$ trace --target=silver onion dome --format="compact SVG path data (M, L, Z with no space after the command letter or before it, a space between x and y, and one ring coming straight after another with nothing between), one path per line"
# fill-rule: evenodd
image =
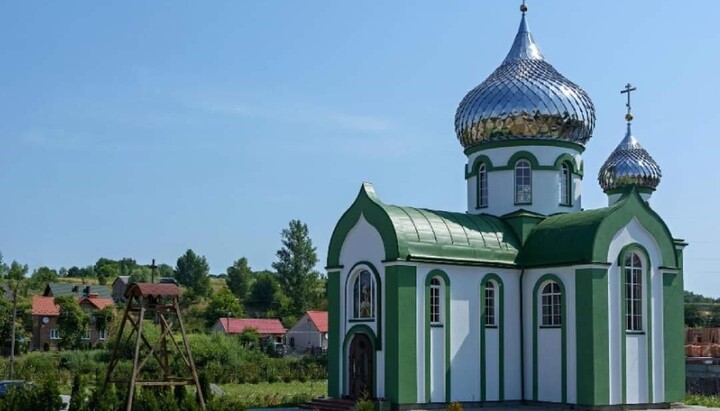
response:
M556 71L554 67L545 60L528 29L524 11L521 22L511 49L504 61L486 80L468 93L460 103L456 113L455 121L456 135L465 149L488 142L531 139L556 140L577 143L583 145L591 138L595 122L595 112L593 104L586 92Z
M605 192L612 190L634 185L640 188L645 188L654 190L660 182L662 174L659 166L646 150L642 147L632 133L630 124L628 124L626 136L616 148L600 169L598 177L600 185Z

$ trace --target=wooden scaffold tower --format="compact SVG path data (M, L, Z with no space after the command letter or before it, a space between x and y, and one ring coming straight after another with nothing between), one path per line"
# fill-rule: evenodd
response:
M189 343L182 320L179 303L180 289L174 284L135 283L130 285L126 291L127 302L122 322L117 334L115 344L105 380L105 388L110 383L128 384L127 405L126 410L131 411L135 386L171 387L181 385L195 385L200 408L205 411L205 404L196 368L193 360ZM127 346L134 339L134 351L132 369L129 380L114 378L113 374L121 356L121 349ZM160 337L153 345L143 333L143 318L154 320L160 327ZM188 378L172 374L170 367L170 354L178 356L191 374ZM160 372L151 377L141 372L152 357L157 363ZM181 344L173 337L174 325L178 328L182 339ZM123 338L126 326L131 331Z

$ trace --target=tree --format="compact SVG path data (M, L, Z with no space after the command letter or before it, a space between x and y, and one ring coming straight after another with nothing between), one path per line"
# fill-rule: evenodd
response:
M160 264L157 269L157 270L159 277L169 278L173 278L174 276L174 272L173 267L167 264Z
M239 337L241 344L246 347L259 347L260 333L254 328L245 328Z
M109 305L101 310L96 311L93 315L95 322L95 326L98 331L107 331L109 327L112 323L114 318L114 311Z
M209 266L204 256L198 256L189 248L184 255L178 258L175 270L175 278L179 284L188 287L195 296L205 296L209 295L210 289Z
M243 314L243 307L235 296L229 290L224 288L219 292L213 295L205 311L205 317L207 328L211 327L220 319L228 317L241 317Z
M227 274L226 283L231 292L243 302L246 298L250 287L250 283L252 279L252 272L245 257L244 257L234 262L233 266L227 268Z
M685 304L685 326L693 328L698 327L702 327L706 325L707 320L700 310L697 305L693 304Z
M142 266L138 266L132 270L132 271L129 275L129 283L141 283L150 282L151 278L151 271L148 267Z
M58 278L58 274L56 271L45 266L43 266L34 270L30 280L33 288L38 288L42 287L46 284L52 282L56 282Z
M5 278L6 274L7 275L9 268L4 262L2 253L0 251L0 278Z
M298 220L291 220L287 229L283 229L281 234L283 247L276 254L278 261L271 265L277 272L282 291L291 301L291 308L295 314L300 314L307 310L316 298L316 285L319 274L313 270L318 261L316 250L311 241L307 225Z
M279 309L281 307L282 295L279 282L275 274L267 272L262 272L255 275L255 280L252 285L250 291L250 296L248 300L248 304L254 311L266 314L270 311Z
M73 349L79 347L83 338L87 333L89 329L89 317L80 306L76 299L72 296L55 297L54 301L59 307L58 327L60 335L60 346L64 348Z
M10 355L9 378L13 379L15 351L17 314L17 296L21 283L24 281L29 269L27 265L22 265L14 260L8 270L7 277L7 284L12 292L13 304L12 313L11 342Z

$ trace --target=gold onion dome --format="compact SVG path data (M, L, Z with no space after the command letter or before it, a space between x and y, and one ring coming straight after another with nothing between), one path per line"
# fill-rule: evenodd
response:
M626 136L611 154L599 171L598 178L600 185L605 192L612 190L621 189L632 185L642 188L654 190L659 185L662 175L660 167L650 155L639 143L636 138L632 135L631 124L628 123Z
M456 135L465 149L489 142L516 140L551 140L569 142L584 145L591 138L595 122L595 112L593 103L585 91L562 75L549 63L545 60L528 29L524 9L517 35L510 51L501 65L482 83L468 93L460 103L456 113L455 121Z

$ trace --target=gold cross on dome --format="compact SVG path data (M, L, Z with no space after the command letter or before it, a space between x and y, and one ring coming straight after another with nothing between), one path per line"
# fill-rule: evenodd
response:
M625 117L628 122L632 122L633 118L631 111L631 92L638 90L635 86L634 88L629 82L621 92L621 94L627 94L627 104L626 102L627 112L626 117Z

